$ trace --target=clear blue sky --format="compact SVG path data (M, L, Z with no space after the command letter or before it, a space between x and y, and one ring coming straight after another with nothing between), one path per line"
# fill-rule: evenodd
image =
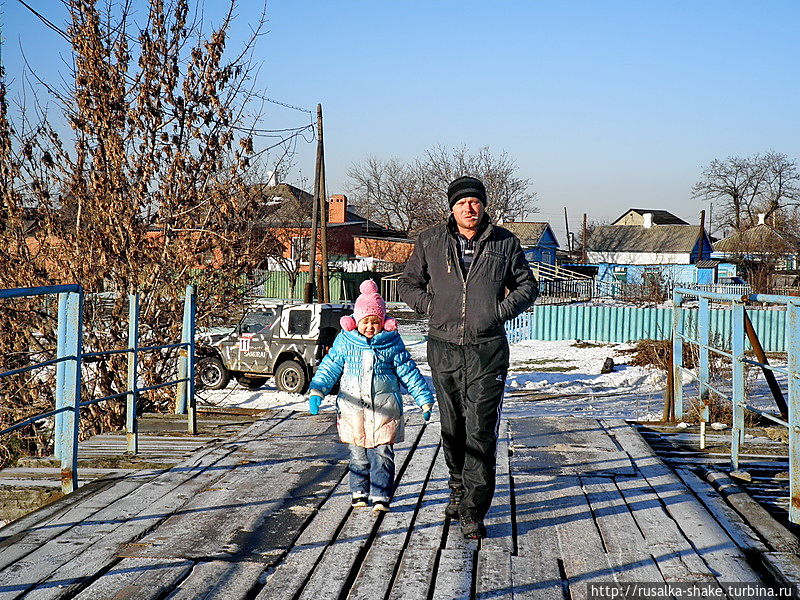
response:
M572 229L577 229L583 211L593 220L611 220L630 207L667 209L694 223L702 206L690 198L690 189L704 165L714 158L774 150L800 160L800 68L800 1L683 0L666 2L616 1L321 1L275 0L268 2L268 33L261 41L256 57L264 62L258 79L269 97L313 109L319 101L324 106L328 189L333 194L345 188L347 167L367 157L411 159L436 144L505 150L518 161L520 175L530 178L539 197L540 219L552 222L563 245L563 206L569 209ZM48 75L58 64L59 40L16 1L5 0L3 59L12 81L21 78L20 44L34 67ZM304 114L270 105L263 126L273 128L303 124ZM294 176L313 179L313 147L302 143ZM62 7L52 0L28 0L31 5L58 23L63 23ZM238 10L240 27L257 15L261 0L241 0ZM206 12L213 14L219 2L207 0Z

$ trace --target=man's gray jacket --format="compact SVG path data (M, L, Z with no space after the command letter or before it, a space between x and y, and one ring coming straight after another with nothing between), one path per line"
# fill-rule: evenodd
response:
M538 294L538 287L517 238L510 231L492 224L486 215L487 225L479 236L475 257L465 278L460 266L459 249L454 219L451 215L447 223L422 232L398 282L398 291L402 300L420 314L428 316L429 336L439 340L461 345L479 343L505 336L504 323L518 315L532 305Z

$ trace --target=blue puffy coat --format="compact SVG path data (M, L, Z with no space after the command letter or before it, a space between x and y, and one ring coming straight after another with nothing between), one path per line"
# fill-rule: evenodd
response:
M343 442L369 448L403 441L403 407L400 382L404 385L420 407L434 402L433 396L417 366L406 349L398 332L384 330L370 339L357 332L343 330L337 336L331 349L321 362L310 384L310 394L327 395L336 382L340 380L340 388L337 400L337 423L340 438Z

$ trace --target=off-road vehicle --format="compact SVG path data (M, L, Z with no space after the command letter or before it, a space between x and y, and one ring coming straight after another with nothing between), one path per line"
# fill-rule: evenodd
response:
M326 304L270 304L262 303L248 310L238 325L231 330L199 336L196 345L196 380L203 389L224 389L233 376L244 388L255 389L263 386L269 376L274 376L276 386L279 390L296 393L304 393L319 363L332 345L335 337L340 330L340 317L352 314L352 305Z

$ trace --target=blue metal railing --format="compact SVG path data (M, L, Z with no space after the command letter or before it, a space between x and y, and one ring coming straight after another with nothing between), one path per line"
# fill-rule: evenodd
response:
M673 328L673 389L676 418L683 418L684 414L683 374L689 374L699 384L699 398L703 405L701 413L701 448L705 440L705 423L709 420L708 397L711 392L732 402L731 453L731 465L733 469L739 469L739 456L745 433L744 418L745 410L750 410L788 428L789 432L789 455L790 489L789 516L791 522L800 524L800 425L800 325L800 297L754 294L745 295L712 293L678 287L674 291ZM786 306L785 335L787 355L787 368L774 367L765 361L752 360L746 357L748 319L745 306L750 302ZM758 366L765 370L786 374L788 382L788 418L755 408L747 402L747 391L745 383L745 368L746 364ZM710 332L710 303L712 302L730 304L732 315L732 328L729 352L712 344ZM732 364L730 395L711 385L709 367L711 353L729 358ZM699 307L695 337L688 335L686 312L682 307L685 297L699 298ZM684 367L683 352L684 343L698 347L699 360L696 373Z
M55 456L61 460L61 487L65 494L77 489L77 457L80 408L101 402L126 397L126 422L127 452L138 453L138 429L137 412L139 393L176 385L176 414L187 414L189 434L197 434L194 388L194 374L196 297L194 285L187 286L184 307L182 334L180 343L143 347L139 345L139 294L129 294L129 345L124 349L94 352L82 352L83 291L80 285L67 285L0 290L0 299L58 295L57 358L0 373L0 379L52 365L56 365L55 410L37 414L0 431L1 436L49 417L55 417ZM85 357L99 357L123 353L128 355L127 391L81 402L82 362ZM177 379L151 386L138 387L138 365L140 352L179 348Z

